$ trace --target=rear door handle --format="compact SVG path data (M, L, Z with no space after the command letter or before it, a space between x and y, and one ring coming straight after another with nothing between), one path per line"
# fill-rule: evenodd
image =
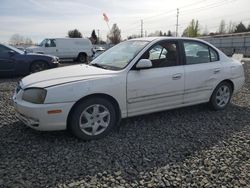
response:
M220 72L222 70L220 68L216 68L214 71L214 74L216 74Z
M178 74L174 74L172 77L173 80L177 80L181 78L182 74L180 73L176 73Z

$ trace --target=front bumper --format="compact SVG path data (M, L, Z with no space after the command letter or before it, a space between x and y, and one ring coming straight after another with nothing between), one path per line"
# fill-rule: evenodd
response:
M73 102L66 103L44 104L35 104L24 101L22 99L18 99L15 94L13 97L13 103L15 108L17 112L17 116L23 123L32 128L37 130L44 131L65 130L67 126L67 118L70 111L70 110L74 104ZM47 112L53 110L57 110L60 109L61 111L60 113L50 114Z

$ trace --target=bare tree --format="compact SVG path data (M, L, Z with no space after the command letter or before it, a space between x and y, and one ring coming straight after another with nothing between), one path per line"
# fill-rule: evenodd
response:
M110 32L107 37L110 41L112 44L118 44L121 40L121 31L118 27L117 24L113 24L112 28L111 28Z
M19 45L24 44L24 37L18 34L13 34L15 35L12 35L9 41L9 44L14 45Z
M226 25L224 20L221 20L219 27L219 29L218 33L221 34L225 34L226 32Z
M230 21L227 28L227 32L229 33L233 33L234 32L236 28L236 24L231 21Z
M208 25L206 25L204 30L202 34L203 36L207 36L209 33L207 26Z
M24 42L24 44L28 45L32 45L33 44L33 40L32 42L31 38L27 37Z

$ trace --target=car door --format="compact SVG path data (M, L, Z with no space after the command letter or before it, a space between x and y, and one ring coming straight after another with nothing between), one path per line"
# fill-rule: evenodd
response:
M8 48L2 45L0 45L0 73L1 75L14 71L15 67L15 60L14 58L15 52Z
M58 56L59 53L57 47L56 43L56 39L47 39L46 44L45 42L45 46L44 53L47 54L57 56Z
M186 40L188 41L183 41L183 45L185 56L186 63L184 67L185 75L185 81L184 104L190 104L206 102L209 100L211 93L216 85L219 81L221 77L221 73L222 65L219 60L219 56L216 50L204 43L198 41Z
M150 59L152 63L152 68L146 69L136 70L135 66L128 72L127 79L127 100L128 116L132 116L147 113L158 111L171 108L176 107L181 105L183 101L184 83L184 68L181 64L179 53L179 46L177 41L164 41L154 45L148 50L144 53L140 59Z

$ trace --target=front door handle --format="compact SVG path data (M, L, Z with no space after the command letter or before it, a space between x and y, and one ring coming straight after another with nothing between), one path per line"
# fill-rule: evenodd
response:
M221 69L220 68L216 68L214 71L214 75L215 74L219 73Z
M172 77L173 80L177 80L181 78L182 74L180 73L176 73L178 74L174 74Z

